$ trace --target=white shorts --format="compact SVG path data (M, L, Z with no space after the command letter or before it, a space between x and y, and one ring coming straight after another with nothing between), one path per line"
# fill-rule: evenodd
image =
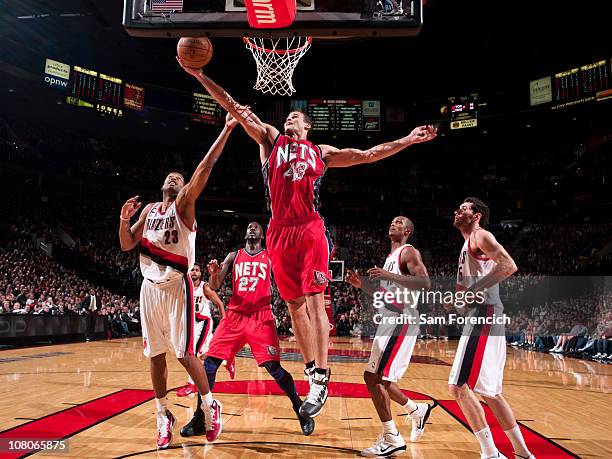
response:
M495 326L492 330L489 326L477 326L464 331L460 339L448 382L453 385L462 386L466 384L475 392L488 397L494 397L502 393L503 374L506 356L506 341L503 328ZM490 306L487 315L491 315L493 310ZM500 314L499 310L495 309L495 315Z
M189 275L183 275L162 284L156 284L146 279L142 283L140 295L140 305L144 355L149 358L168 352L173 353L178 358L194 354L195 345L194 341L195 311L193 296L193 285Z
M196 355L200 357L205 354L208 350L210 342L213 336L212 329L213 322L211 317L207 317L204 319L196 320L195 327L195 335L194 337L196 345L195 346Z
M380 323L373 341L370 356L366 370L368 372L377 374L381 374L383 380L397 382L404 374L408 368L417 338L419 330L418 325L400 324L394 325L390 324Z

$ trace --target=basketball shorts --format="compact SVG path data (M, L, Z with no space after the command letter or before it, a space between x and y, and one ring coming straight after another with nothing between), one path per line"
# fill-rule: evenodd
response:
M394 382L399 381L407 370L416 342L420 327L416 324L391 324L383 322L379 324L374 338L366 371L371 373L380 374L383 380ZM397 313L383 313L383 317L395 316L399 316Z
M502 393L503 374L506 356L506 342L503 327L484 325L466 325L460 339L448 381L449 384L460 386L466 385L475 392L485 396L493 397ZM494 306L486 306L486 316L493 316ZM504 310L495 308L495 314L498 315Z
M248 344L255 359L260 366L267 361L280 361L279 343L274 320L270 307L253 312L247 313L230 310L226 312L225 318L221 320L211 340L207 355L229 362L233 359L238 351Z
M206 354L211 340L213 335L212 329L213 327L213 322L211 317L206 317L203 319L196 320L195 325L195 334L194 338L195 344L195 355L199 357Z
M333 251L333 245L322 219L317 217L301 224L285 226L271 222L266 237L267 245L275 281L281 297L286 300L291 300L302 296L307 293L317 293L325 291L329 280L329 264Z
M193 298L193 285L189 276L183 275L161 284L156 284L146 279L142 283L140 294L141 322L142 326L144 355L149 358L168 352L172 353L178 358L194 354L194 340L195 310Z

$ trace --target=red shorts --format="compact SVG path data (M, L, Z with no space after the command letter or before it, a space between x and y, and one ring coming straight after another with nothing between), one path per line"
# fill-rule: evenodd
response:
M282 299L291 300L303 296L307 293L316 293L325 291L329 278L329 264L333 251L333 246L322 219L318 217L304 223L290 226L284 226L271 222L266 236L266 242L271 261L274 279Z
M225 318L221 320L213 336L206 355L230 362L238 351L242 349L245 344L249 345L257 364L261 365L268 361L280 361L279 343L271 307L250 313L237 312L232 310L227 311Z

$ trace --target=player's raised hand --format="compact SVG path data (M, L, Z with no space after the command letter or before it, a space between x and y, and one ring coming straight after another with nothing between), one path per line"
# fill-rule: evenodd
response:
M196 78L202 73L202 69L200 68L193 68L186 66L178 56L176 56L176 59L179 64L184 71L189 74Z
M230 129L233 129L238 123L238 121L228 112L226 115L226 117L225 126Z
M345 278L345 281L355 287L360 289L362 286L361 278L360 274L356 271L353 271L349 269L347 269L347 274Z
M214 275L220 272L221 268L219 264L217 259L212 259L214 260L210 260L207 266L207 269L210 275Z
M409 139L412 144L426 142L434 139L437 135L437 131L434 126L430 125L425 126L420 126L415 128L409 135Z
M138 202L138 195L127 200L122 207L121 212L121 218L125 220L129 220L140 208L142 206L142 202Z
M388 278L389 272L381 268L375 266L374 268L370 268L367 272L370 278L374 280L379 279L384 279Z

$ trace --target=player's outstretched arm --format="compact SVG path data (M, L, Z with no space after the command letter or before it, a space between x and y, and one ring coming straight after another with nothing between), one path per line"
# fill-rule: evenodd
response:
M217 308L219 312L220 318L222 320L225 316L225 308L224 304L220 298L215 291L211 289L210 285L207 282L204 286L204 293L208 300L210 300Z
M480 250L489 258L497 264L490 273L479 280L474 284L469 289L477 292L496 284L502 281L516 272L518 269L515 262L505 249L496 239L492 233L483 229L474 232L474 243L471 250Z
M134 196L126 201L121 210L120 216L119 235L121 250L126 251L132 250L140 241L142 237L145 222L148 214L153 204L148 204L142 211L137 222L134 225L130 226L130 220L140 208L143 204L137 200L139 196Z
M233 129L237 125L237 121L228 113L226 117L226 124L218 137L197 167L191 179L180 191L176 199L176 204L177 210L184 220L186 225L191 228L195 222L195 203L206 185L214 165L220 156Z
M223 283L230 269L233 265L234 261L236 257L236 252L230 252L227 256L220 267L218 262L215 258L208 263L207 268L210 276L209 281L210 288L214 290L218 290Z
M373 296L375 290L371 284L368 280L362 278L358 271L354 271L347 268L347 273L345 281L350 284L354 287L363 291L369 296Z
M197 79L211 96L241 124L249 136L255 140L258 144L271 147L278 134L278 130L272 126L262 122L251 110L249 106L242 105L235 101L224 89L203 73L202 69L195 69L185 66L177 56L177 61L184 71Z
M436 129L430 125L416 127L409 135L391 142L384 143L365 150L350 148L339 149L335 147L327 145L320 145L323 155L323 159L328 167L348 167L360 164L371 163L378 161L396 154L411 145L432 140L436 137Z

